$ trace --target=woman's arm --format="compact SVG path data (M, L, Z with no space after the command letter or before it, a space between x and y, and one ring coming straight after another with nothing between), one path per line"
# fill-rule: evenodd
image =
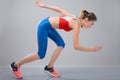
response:
M49 5L44 3L39 0L37 0L36 3L36 5L40 7L49 9L60 13L61 14L63 15L61 16L73 16L73 15L66 11L56 6Z
M99 46L95 46L88 48L81 45L79 45L79 40L80 28L77 23L76 26L75 24L73 29L74 29L73 37L73 41L74 47L76 50L85 51L91 52L96 51L98 51L103 47Z

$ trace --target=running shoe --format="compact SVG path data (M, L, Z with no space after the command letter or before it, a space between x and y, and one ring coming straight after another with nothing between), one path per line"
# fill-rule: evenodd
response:
M14 66L15 62L14 62L10 64L9 67L12 71L15 77L19 79L22 79L23 78L21 72L20 71L20 67L18 67Z
M48 73L54 77L60 77L60 74L53 68L49 68L46 66L45 65L44 71Z

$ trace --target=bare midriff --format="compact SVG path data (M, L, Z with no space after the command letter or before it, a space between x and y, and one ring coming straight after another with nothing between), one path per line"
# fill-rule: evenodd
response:
M59 18L61 17L57 16L55 17L50 17L49 19L50 23L53 28L59 28Z

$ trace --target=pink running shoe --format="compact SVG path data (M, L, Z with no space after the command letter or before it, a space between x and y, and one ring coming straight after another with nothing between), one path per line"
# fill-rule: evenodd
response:
M46 66L45 65L44 71L48 73L54 77L60 77L61 75L53 68L49 68Z
M20 71L20 67L18 67L14 66L15 62L11 63L13 64L10 64L9 68L11 69L13 73L16 78L21 79L23 78L21 72Z

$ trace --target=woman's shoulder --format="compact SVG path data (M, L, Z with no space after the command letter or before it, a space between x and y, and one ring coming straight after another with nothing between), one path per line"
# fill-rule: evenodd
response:
M70 22L71 25L76 25L80 26L80 22L79 18L75 15L74 16L73 14L72 19Z

